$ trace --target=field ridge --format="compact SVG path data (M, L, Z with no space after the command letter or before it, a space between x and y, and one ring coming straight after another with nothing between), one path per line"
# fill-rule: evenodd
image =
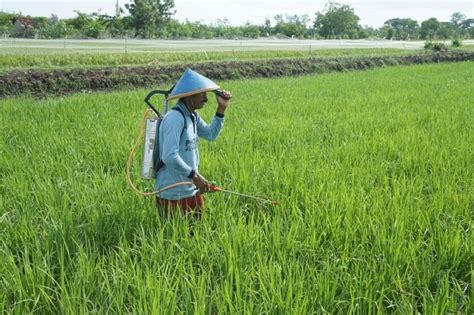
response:
M178 78L187 66L203 74L216 80L277 77L313 74L352 70L363 70L378 67L430 63L470 61L474 60L474 52L458 51L428 53L397 56L379 56L316 58L315 57L235 61L189 63L152 66L127 66L94 68L86 69L82 68L49 70L35 69L8 71L0 75L0 98L22 95L31 95L39 97L50 95L61 95L73 93L123 89L125 88L154 87L170 84Z

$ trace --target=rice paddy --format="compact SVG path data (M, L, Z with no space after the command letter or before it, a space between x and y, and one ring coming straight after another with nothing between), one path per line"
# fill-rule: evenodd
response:
M43 99L17 98L0 100L0 195L0 309L2 313L190 313L205 314L240 313L297 314L320 313L423 313L427 314L472 313L472 221L474 194L474 132L474 62L384 68L362 72L338 73L291 78L218 82L234 94L221 136L214 142L200 141L201 173L210 180L215 180L224 188L278 200L278 205L268 205L238 197L217 193L205 195L206 208L201 221L178 217L166 219L159 216L152 199L135 195L127 185L123 169L143 112L146 90L86 94ZM216 108L211 100L200 113L208 121ZM139 161L135 162L135 180L143 187L148 184L137 180Z

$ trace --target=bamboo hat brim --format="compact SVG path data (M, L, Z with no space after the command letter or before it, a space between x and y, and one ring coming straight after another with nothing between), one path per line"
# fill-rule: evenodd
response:
M216 90L220 88L216 83L202 75L188 68L187 68L184 73L175 85L168 97L167 100L171 100L180 98L201 93Z

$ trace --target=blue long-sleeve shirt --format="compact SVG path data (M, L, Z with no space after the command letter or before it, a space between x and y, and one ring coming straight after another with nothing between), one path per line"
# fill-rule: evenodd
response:
M181 101L174 105L179 107L185 116L186 124L181 113L175 110L170 110L164 117L160 126L159 133L160 157L164 165L158 172L155 183L155 191L175 183L192 180L188 177L192 170L198 172L199 161L198 140L199 137L209 140L215 140L220 132L224 122L224 118L217 115L213 117L212 121L209 125L196 113L191 113ZM192 196L197 193L194 185L185 185L176 187L162 192L159 196L164 199L177 200Z

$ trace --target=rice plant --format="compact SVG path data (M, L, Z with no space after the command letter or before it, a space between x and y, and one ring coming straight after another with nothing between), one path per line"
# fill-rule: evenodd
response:
M233 105L226 114L225 128L216 142L201 142L201 173L226 188L279 200L281 204L273 206L219 193L205 195L206 209L201 222L179 217L165 219L159 216L152 200L135 195L127 186L123 168L143 111L145 90L100 93L48 99L14 98L0 101L1 132L0 161L0 310L4 313L195 313L199 314L232 313L425 313L472 313L472 245L474 109L474 63L463 63L384 68L363 72L339 73L293 78L218 82L234 93ZM210 101L200 114L209 120L215 109Z

